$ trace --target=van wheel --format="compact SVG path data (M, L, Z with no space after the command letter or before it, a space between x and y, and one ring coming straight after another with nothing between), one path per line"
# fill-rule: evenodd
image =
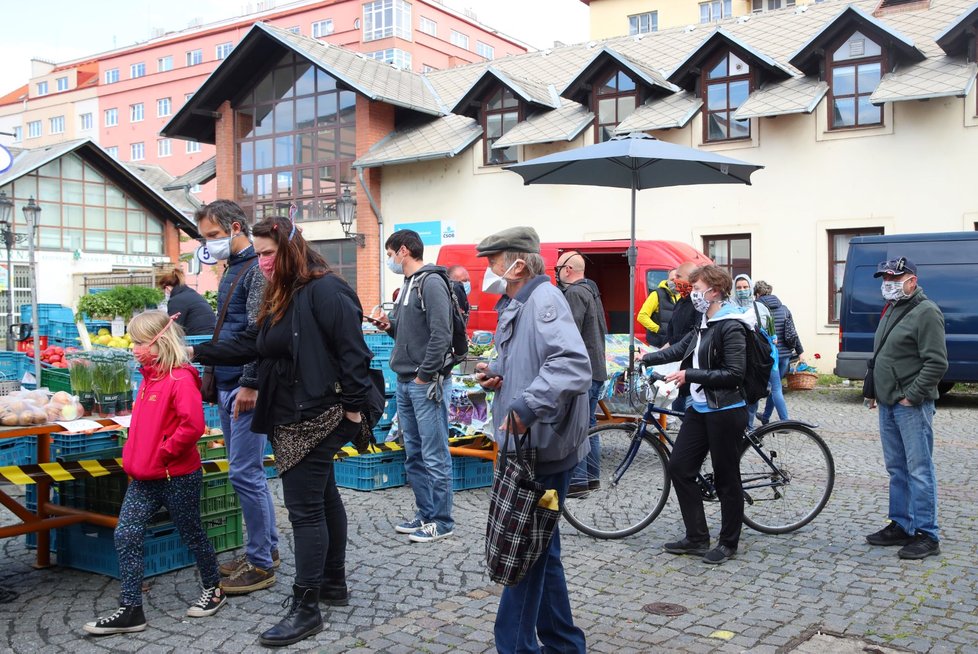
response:
M939 396L942 398L952 389L955 384L954 382L943 382L943 381L938 384L938 388Z

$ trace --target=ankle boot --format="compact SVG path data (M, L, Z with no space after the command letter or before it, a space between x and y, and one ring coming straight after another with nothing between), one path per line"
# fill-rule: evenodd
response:
M259 638L260 644L270 647L277 647L290 645L322 631L324 626L318 603L318 589L297 586L293 585L293 594L283 602L283 607L289 607L288 614L275 626L261 634Z
M320 601L328 605L337 606L347 606L349 602L349 595L346 582L345 567L338 567L340 568L324 569L323 578L320 589Z

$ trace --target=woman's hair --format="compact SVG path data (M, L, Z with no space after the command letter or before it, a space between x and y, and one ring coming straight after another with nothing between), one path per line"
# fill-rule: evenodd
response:
M183 270L177 266L172 269L164 273L157 279L157 287L176 287L184 284L185 278Z
M701 280L720 295L723 300L728 299L733 285L733 281L729 273L724 269L715 265L705 265L698 268L691 273L689 279L690 283L694 283Z
M773 288L770 284L762 280L760 280L755 283L754 292L758 297L762 296L769 295L773 292Z
M296 291L312 280L322 277L331 271L325 259L309 246L297 228L292 234L293 224L288 218L279 216L266 218L254 225L252 232L254 236L273 240L277 246L272 277L266 285L264 299L258 318L259 323L270 317L273 324L283 318Z
M159 334L155 343L159 348L158 363L161 374L166 374L188 362L186 347L184 343L184 330L163 311L152 310L144 312L132 318L128 326L128 331L134 343L139 344L148 344Z

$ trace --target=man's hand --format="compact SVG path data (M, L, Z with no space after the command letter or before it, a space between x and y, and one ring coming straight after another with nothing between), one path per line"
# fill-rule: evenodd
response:
M677 386L681 386L686 383L686 370L682 369L668 374L665 378L667 382L675 382Z
M498 390L501 386L502 382L502 377L498 376L492 376L487 372L489 363L481 362L476 364L476 371L473 377L485 390L494 391Z
M430 382L426 382L420 379L420 377L416 377L413 379L413 383L420 385L426 385Z
M866 407L867 408L872 410L877 408L877 401L874 399L866 399L864 403Z
M900 399L898 403L901 405L909 407L914 405L908 400L905 397Z
M246 387L240 387L236 396L234 405L233 418L237 419L241 413L245 413L255 408L258 392L258 390Z
M526 428L519 416L514 411L507 419L504 425L503 429L509 431L514 434L521 434L525 432Z

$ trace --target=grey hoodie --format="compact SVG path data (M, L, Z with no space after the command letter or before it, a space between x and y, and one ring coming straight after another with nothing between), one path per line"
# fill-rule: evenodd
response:
M731 302L739 306L743 309L749 309L753 312L755 308L760 319L760 325L771 339L776 337L774 322L769 309L764 303L755 301L753 294L754 283L750 276L746 274L738 274L733 281L733 286L731 290ZM737 298L736 291L736 284L739 279L746 280L751 291L751 299L746 302L742 302Z
M448 287L439 275L427 273L446 271L444 267L426 263L411 276L406 277L394 307L389 316L391 325L390 334L396 340L390 361L391 368L397 375L399 381L406 382L418 378L427 383L451 364L446 360L452 346L452 315L453 307ZM424 308L423 310L417 280L422 277Z

